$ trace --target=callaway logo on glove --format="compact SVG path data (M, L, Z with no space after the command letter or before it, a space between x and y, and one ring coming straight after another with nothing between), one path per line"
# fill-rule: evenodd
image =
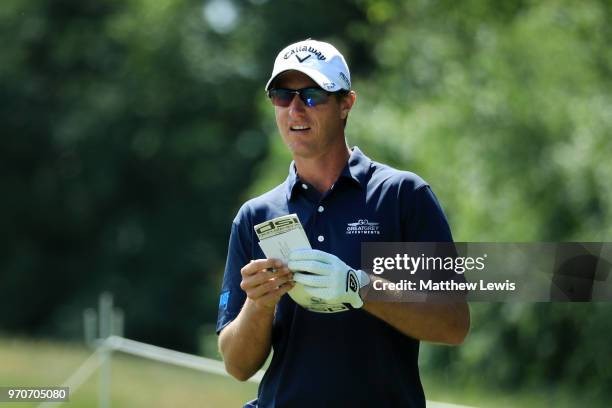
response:
M367 274L360 270L354 270L334 255L320 250L305 249L293 251L290 255L288 263L289 269L293 271L296 285L289 293L293 300L310 311L322 313L332 313L346 311L352 308L359 308L363 306L363 301L358 293L360 289L368 284L370 280Z

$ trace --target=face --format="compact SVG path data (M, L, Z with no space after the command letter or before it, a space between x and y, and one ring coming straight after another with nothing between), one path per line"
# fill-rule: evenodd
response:
M343 121L348 115L354 101L354 92L341 100L331 95L326 103L310 107L306 106L296 94L288 107L275 106L275 114L277 126L284 141L292 153L294 157L311 158L319 156L323 154L339 144L345 145L344 136ZM279 76L274 85L275 88L283 88L295 90L310 87L317 87L316 83L309 77L299 71L287 71Z

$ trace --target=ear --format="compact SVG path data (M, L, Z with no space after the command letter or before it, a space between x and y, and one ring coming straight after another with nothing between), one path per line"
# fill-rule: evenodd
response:
M341 119L343 120L347 118L349 113L353 106L356 100L357 96L355 92L353 91L349 91L349 93L342 98L340 102Z

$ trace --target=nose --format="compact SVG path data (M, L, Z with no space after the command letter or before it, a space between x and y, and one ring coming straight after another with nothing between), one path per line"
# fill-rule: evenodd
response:
M291 114L300 113L304 112L306 107L304 103L298 94L294 94L290 104L289 107L289 113Z

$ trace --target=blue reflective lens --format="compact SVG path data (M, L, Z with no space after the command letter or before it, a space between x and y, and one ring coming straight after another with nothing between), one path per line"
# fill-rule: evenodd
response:
M272 89L268 91L268 95L275 106L288 107L291 103L293 97L297 94L307 107L312 107L326 103L329 97L330 93L320 88L311 87L296 90L284 89L282 88Z

